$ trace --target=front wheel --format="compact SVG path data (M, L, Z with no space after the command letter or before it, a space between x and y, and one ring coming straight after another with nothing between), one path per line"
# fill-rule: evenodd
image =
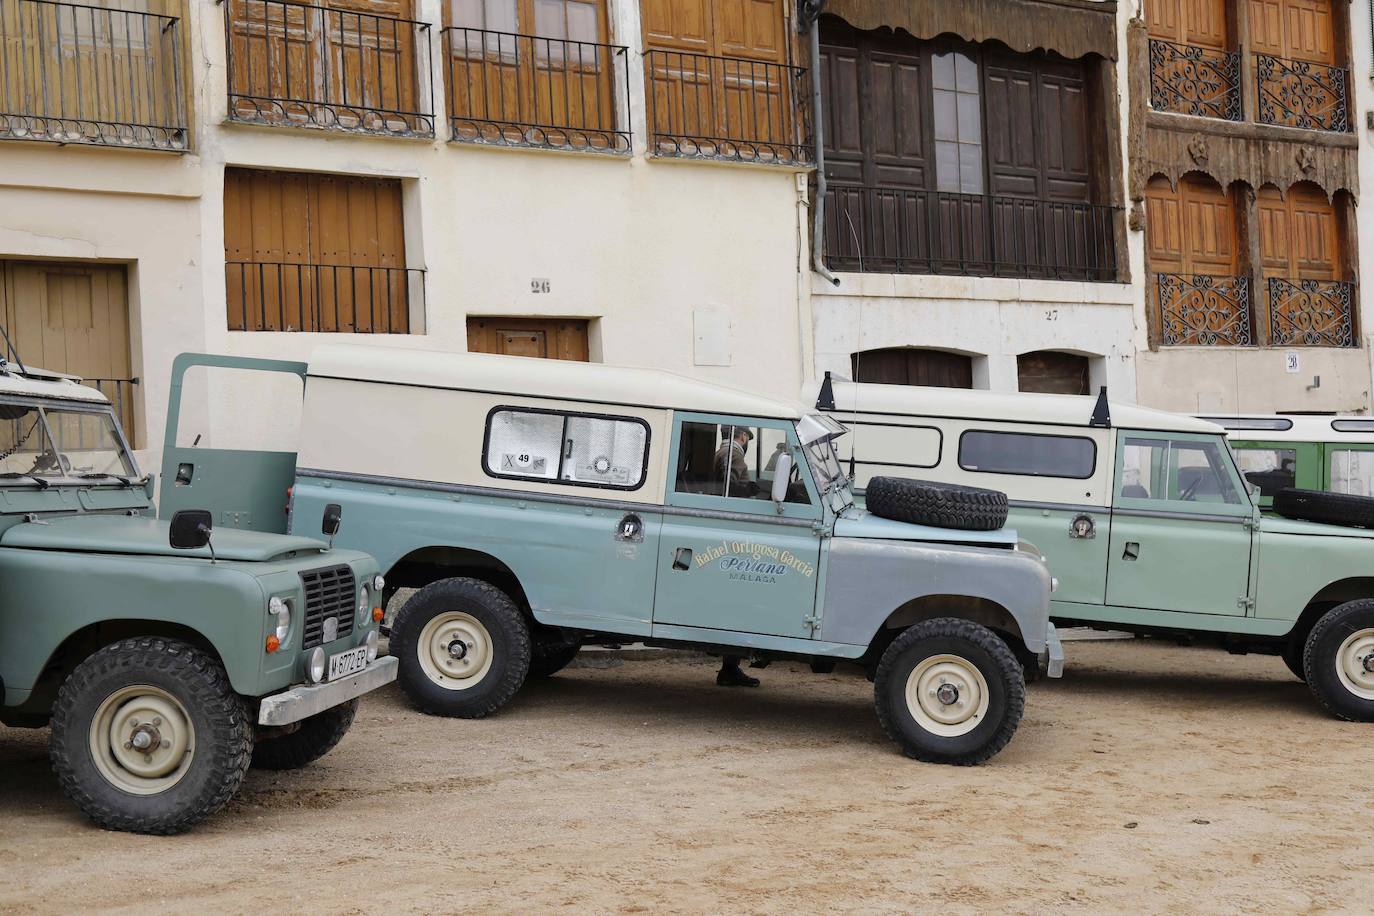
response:
M1360 599L1339 605L1320 618L1308 636L1304 653L1304 666L1309 687L1321 705L1338 718L1354 721L1374 722L1374 600Z
M356 698L309 717L300 722L294 731L274 737L260 739L256 742L252 756L252 766L259 769L276 770L288 770L301 768L322 757L338 745L353 723L360 701Z
M51 720L50 757L62 789L87 816L106 829L165 835L181 832L223 807L237 791L246 773L253 750L253 726L245 703L234 693L220 662L185 642L159 638L133 638L100 649L75 668L60 687Z
M401 608L393 625L389 652L399 660L398 682L411 701L425 713L462 718L482 718L504 707L523 684L531 663L531 638L527 622L509 596L491 584L471 578L453 578L435 582L419 590Z
M940 618L919 623L902 632L883 653L875 675L875 705L879 721L888 735L909 756L922 761L958 765L974 765L990 759L1006 746L1016 731L1024 711L1025 684L1020 663L1004 642L987 627L962 619Z

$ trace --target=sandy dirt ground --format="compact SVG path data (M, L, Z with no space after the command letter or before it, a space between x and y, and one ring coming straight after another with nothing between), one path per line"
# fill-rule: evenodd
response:
M1326 718L1278 659L1128 641L1072 644L1067 678L1030 686L1026 717L1010 747L988 764L971 770L919 764L900 757L875 724L869 683L855 672L820 676L791 663L769 667L761 690L718 690L707 659L640 661L574 669L527 687L506 711L481 723L428 718L410 709L394 686L365 702L355 728L336 751L309 769L283 774L252 771L235 803L187 836L156 839L104 832L86 823L60 794L45 757L46 732L0 731L0 911L27 913L105 909L134 912L680 912L945 911L1369 912L1374 871L1374 805L1368 749L1374 730Z

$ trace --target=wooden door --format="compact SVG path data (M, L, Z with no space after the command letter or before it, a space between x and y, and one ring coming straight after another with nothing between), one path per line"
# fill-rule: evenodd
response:
M961 354L915 348L885 348L851 354L851 366L854 379L859 382L972 389L972 359Z
M398 113L418 111L414 28L409 22L412 18L411 0L329 0L329 11L322 16L321 26L327 46L324 52L330 59L320 81L326 92L326 98L346 108ZM346 110L339 113L345 126L351 126L364 116L360 110Z
M1335 39L1335 28L1331 0L1250 0L1250 36L1253 49L1258 53L1285 58L1331 65L1335 65L1338 58Z
M486 317L468 317L467 322L468 351L506 355L584 361L589 361L588 322L583 319L553 319Z
M123 265L41 262L0 261L0 311L12 343L26 365L80 376L110 397L130 437L135 425L126 271ZM0 349L7 359L13 355Z
M1319 188L1308 184L1293 185L1285 198L1272 186L1264 186L1257 195L1262 272L1265 277L1277 277L1290 280L1342 280L1341 235L1336 207Z
M409 279L406 267L401 181L397 180L230 168L225 171L225 248L228 321L230 330L294 330L401 333L409 331Z
M1150 37L1175 43L1225 51L1229 44L1226 8L1228 0L1146 0L1146 16Z
M1232 276L1239 272L1236 211L1232 197L1210 178L1190 174L1181 179L1176 192L1162 176L1152 180L1147 187L1147 250L1150 270L1157 273Z
M1034 392L1079 395L1090 395L1089 368L1089 358L1082 355L1052 351L1038 351L1030 353L1018 355L1018 390L1022 392Z

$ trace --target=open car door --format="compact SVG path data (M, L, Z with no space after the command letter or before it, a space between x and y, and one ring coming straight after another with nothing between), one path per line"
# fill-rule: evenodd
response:
M216 526L280 533L287 532L289 491L294 481L297 451L256 448L248 442L272 437L282 417L293 417L298 432L307 366L305 362L190 353L182 353L173 362L163 455L158 514L167 519L180 509L210 509ZM195 367L205 367L197 376L205 380L204 391L187 397L187 372ZM274 373L277 377L253 378L254 373ZM294 441L294 433L282 432L280 438ZM215 426L216 406L223 419ZM234 413L232 421L226 417L230 404ZM222 383L228 376L236 376L234 383Z

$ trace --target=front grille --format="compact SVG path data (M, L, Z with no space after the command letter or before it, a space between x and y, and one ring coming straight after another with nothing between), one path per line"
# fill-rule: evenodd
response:
M325 621L332 617L337 618L337 638L352 634L356 593L353 573L348 565L340 565L301 572L300 576L305 594L305 610L302 648L308 649L322 644Z

